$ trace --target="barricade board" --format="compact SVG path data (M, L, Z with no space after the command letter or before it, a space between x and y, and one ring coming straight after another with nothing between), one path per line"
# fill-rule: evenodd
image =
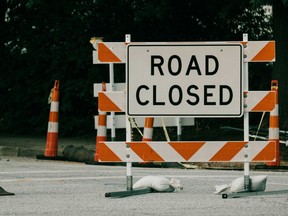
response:
M106 112L124 112L132 116L162 116L223 117L241 117L244 112L257 112L270 111L276 108L275 103L276 98L275 93L271 91L255 92L251 91L243 92L242 85L242 76L243 62L275 62L275 41L242 41L240 42L216 42L192 43L188 42L172 43L167 42L155 43L151 42L129 43L117 42L107 43L99 42L96 51L93 51L93 63L126 63L128 68L127 79L127 90L116 92L99 92L99 110ZM276 141L190 141L186 142L100 142L96 145L99 156L99 161L108 162L153 162L271 162L276 162ZM204 113L192 113L196 110L188 110L180 103L185 102L195 103L202 100L207 107L216 105L216 114L205 107L196 108ZM190 80L179 76L179 74L190 75L193 71L198 77L205 76L203 80L194 79ZM221 105L230 104L235 94L237 103L231 107L232 112L222 109ZM130 105L136 102L146 107L147 102L153 104L152 108L136 107L133 112ZM169 47L178 45L182 49L160 50L154 49L154 47ZM214 76L221 70L226 71L222 76L228 85L221 83L221 79ZM228 52L226 47L239 47L239 52ZM164 94L160 92L168 88L168 100L161 98ZM182 48L202 46L210 48L198 50ZM169 102L179 108L174 110L165 105ZM164 101L165 108L155 109L155 105L162 106ZM205 93L197 95L194 90L200 90ZM233 67L237 67L237 72L233 73ZM233 79L241 81L229 83ZM191 98L184 98L187 93ZM150 77L147 81L147 70ZM134 96L133 101L128 95ZM218 92L213 91L218 86ZM219 99L213 100L213 95ZM217 47L217 51L211 48ZM187 55L191 59L185 59ZM133 65L129 65L130 59ZM199 82L201 87L196 86ZM189 83L193 82L192 87ZM133 49L137 47L142 49ZM162 80L159 78L168 78ZM160 93L155 90L159 89ZM132 80L129 79L134 76Z
M276 141L207 141L176 141L174 142L100 142L98 145L99 161L102 162L242 162L246 161L253 162L264 162L275 161L276 157L276 151L275 153Z
M274 109L276 101L276 95L275 91L247 91L249 92L244 92L244 107L246 112L264 112L271 111Z
M126 49L128 44L143 44L152 45L156 42L133 42L129 43L121 42L98 42L98 49L93 51L93 64L123 63L126 63ZM275 41L250 41L246 42L240 41L236 42L219 42L222 43L236 43L243 44L245 49L244 50L245 57L244 62L275 62ZM188 44L188 42L177 42L177 44ZM214 42L203 42L203 44L210 44ZM162 42L162 44L167 44L170 42Z

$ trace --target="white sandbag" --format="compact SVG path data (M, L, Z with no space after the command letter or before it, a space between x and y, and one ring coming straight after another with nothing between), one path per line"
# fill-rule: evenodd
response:
M257 176L251 176L250 179L250 191L265 191L266 186L267 176L265 175L261 175ZM231 192L243 192L244 190L244 177L239 177L241 178L238 178L233 181L232 181L230 190L228 191Z
M240 192L244 191L244 177L240 177L232 181L229 192Z
M266 175L261 175L257 176L252 176L251 179L252 183L251 184L251 191L265 191L266 187L267 177Z
M158 192L173 192L176 188L176 190L180 190L184 188L183 187L180 182L180 180L172 179L170 180L165 177L161 176L145 176L140 179L133 185L133 189L144 189L151 188Z
M215 190L214 194L221 194L226 192L230 192L230 193L234 192L235 193L244 191L244 177L240 177L234 180L233 180L231 184L220 185L216 185L215 187L216 191ZM266 175L260 175L258 176L250 176L250 191L255 192L261 191L265 191L266 187L267 177Z

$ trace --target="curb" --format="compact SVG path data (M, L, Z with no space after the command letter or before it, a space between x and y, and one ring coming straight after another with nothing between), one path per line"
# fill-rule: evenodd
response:
M40 154L44 151L40 150L37 150L29 148L11 147L4 146L0 146L0 156L17 157L36 157L36 155Z

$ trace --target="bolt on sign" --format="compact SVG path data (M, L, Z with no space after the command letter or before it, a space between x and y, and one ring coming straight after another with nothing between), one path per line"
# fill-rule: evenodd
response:
M127 63L126 67L127 89L127 114L131 116L183 116L206 117L241 117L243 113L243 91L242 87L243 77L243 49L241 44L226 43L222 43L180 44L175 43L157 44L131 44L127 46Z

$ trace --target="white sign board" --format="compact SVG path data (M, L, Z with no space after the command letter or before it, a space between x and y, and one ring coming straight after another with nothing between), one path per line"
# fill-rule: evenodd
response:
M132 44L127 46L127 64L126 68L127 88L127 114L131 116L183 116L206 117L241 117L243 113L243 92L242 87L243 49L241 44L224 43L188 44L183 45L175 43L163 44Z

